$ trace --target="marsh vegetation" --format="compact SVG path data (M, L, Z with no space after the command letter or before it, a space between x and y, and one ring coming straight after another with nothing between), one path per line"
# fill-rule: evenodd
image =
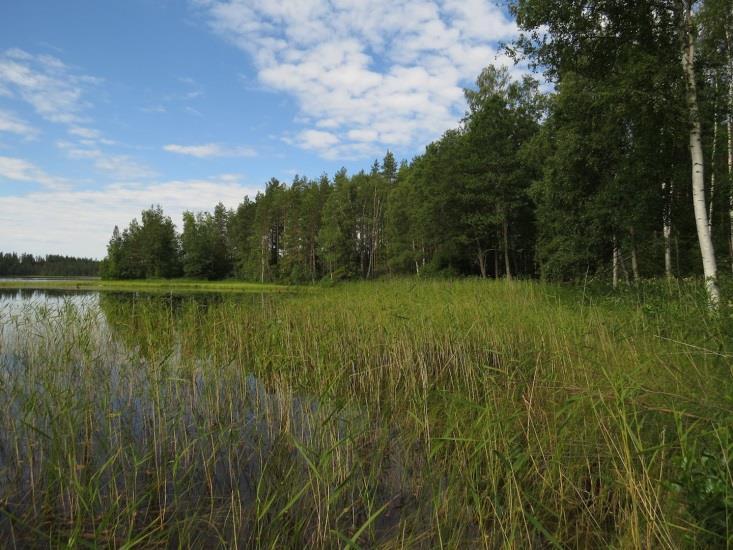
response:
M523 282L398 280L348 284L301 293L187 295L118 293L60 295L51 299L29 291L5 291L0 314L0 535L9 545L147 547L153 546L542 548L551 547L707 547L731 543L733 412L730 384L733 345L729 318L708 314L703 283L648 284L620 293Z

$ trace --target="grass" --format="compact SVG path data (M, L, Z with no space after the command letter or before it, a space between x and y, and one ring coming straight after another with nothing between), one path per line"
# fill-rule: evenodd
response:
M219 281L206 281L191 279L155 279L133 280L106 280L90 278L65 279L38 281L30 279L23 281L0 281L0 289L37 289L106 291L135 292L173 292L177 293L192 292L211 292L218 293L241 292L256 293L294 291L295 287L283 285L255 283L231 280Z
M709 317L699 285L651 283L622 293L521 282L397 280L347 284L306 293L213 295L207 299L101 294L98 304L52 308L37 304L2 312L0 362L0 534L9 545L145 547L176 546L446 548L685 548L733 545L733 462L732 333L727 309L719 318Z

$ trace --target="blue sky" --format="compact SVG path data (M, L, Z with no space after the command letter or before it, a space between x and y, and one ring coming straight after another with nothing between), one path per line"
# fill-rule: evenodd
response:
M352 172L364 168L390 148L398 158L411 158L447 129L456 125L464 110L462 91L486 64L508 64L497 44L516 35L514 23L493 2L481 0L175 0L43 0L0 2L0 249L102 257L113 225L124 225L143 208L157 202L179 224L182 211L211 209L219 199L232 208L247 194L254 195L271 176L289 182L296 173L313 177L345 167Z

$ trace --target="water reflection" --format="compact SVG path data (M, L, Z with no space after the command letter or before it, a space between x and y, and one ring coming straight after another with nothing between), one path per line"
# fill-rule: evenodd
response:
M0 412L20 418L29 403L48 402L57 407L82 410L98 421L113 422L86 435L100 461L109 454L111 440L124 441L143 454L164 435L156 432L160 414L168 415L165 437L194 442L214 426L221 426L236 442L236 454L227 445L216 452L215 479L228 491L234 489L251 499L265 459L279 446L283 430L304 443L311 440L326 415L316 398L295 394L288 385L266 384L243 365L223 360L217 345L227 345L227 340L212 340L218 333L210 327L234 307L240 313L248 307L262 307L271 298L248 294L236 295L77 291L42 289L1 289L0 294L0 396L7 389L5 405ZM19 480L30 475L25 466L11 464L10 453L24 427L14 433L14 442L0 434L0 471L9 475L17 466ZM20 439L34 440L38 433L52 433L55 420L52 415L33 419L33 430ZM305 467L297 451L289 447L287 457ZM231 479L231 461L237 459L238 479ZM330 418L343 429L343 415Z
M76 300L81 297L95 296L99 293L93 292L70 290L46 289L18 288L0 288L0 306L7 302L27 302L31 301L36 302L40 301L53 302L57 302L66 299Z
M273 508L245 516L236 537L252 532L250 521L267 526L283 509L298 510L303 524L316 522L319 512L310 514L323 486L334 490L328 504L347 530L364 523L377 507L386 510L374 526L386 533L399 521L399 505L420 492L409 484L423 468L424 449L401 446L393 427L330 390L352 371L334 369L307 385L301 381L323 365L296 345L286 346L284 340L298 337L291 322L277 307L281 296L242 294L159 294L56 290L4 289L0 293L0 419L6 419L0 434L0 502L12 516L0 514L0 541L28 525L65 525L82 512L97 518L116 509L132 514L112 524L137 529L176 516L184 519L203 507L211 522L265 503ZM80 512L66 496L82 490L94 495L94 509ZM304 494L303 508L289 508ZM118 545L120 533L110 531L110 540ZM10 516L25 520L11 525ZM369 499L359 497L366 486Z

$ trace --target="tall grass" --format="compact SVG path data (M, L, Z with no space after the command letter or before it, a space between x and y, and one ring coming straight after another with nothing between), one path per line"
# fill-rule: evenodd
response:
M680 548L733 545L733 397L731 382L733 351L729 317L710 318L698 286L651 284L623 294L522 282L399 280L350 284L303 294L188 298L100 295L99 304L3 311L0 357L0 536L13 545L106 545L123 548L160 546L541 548L556 547Z

